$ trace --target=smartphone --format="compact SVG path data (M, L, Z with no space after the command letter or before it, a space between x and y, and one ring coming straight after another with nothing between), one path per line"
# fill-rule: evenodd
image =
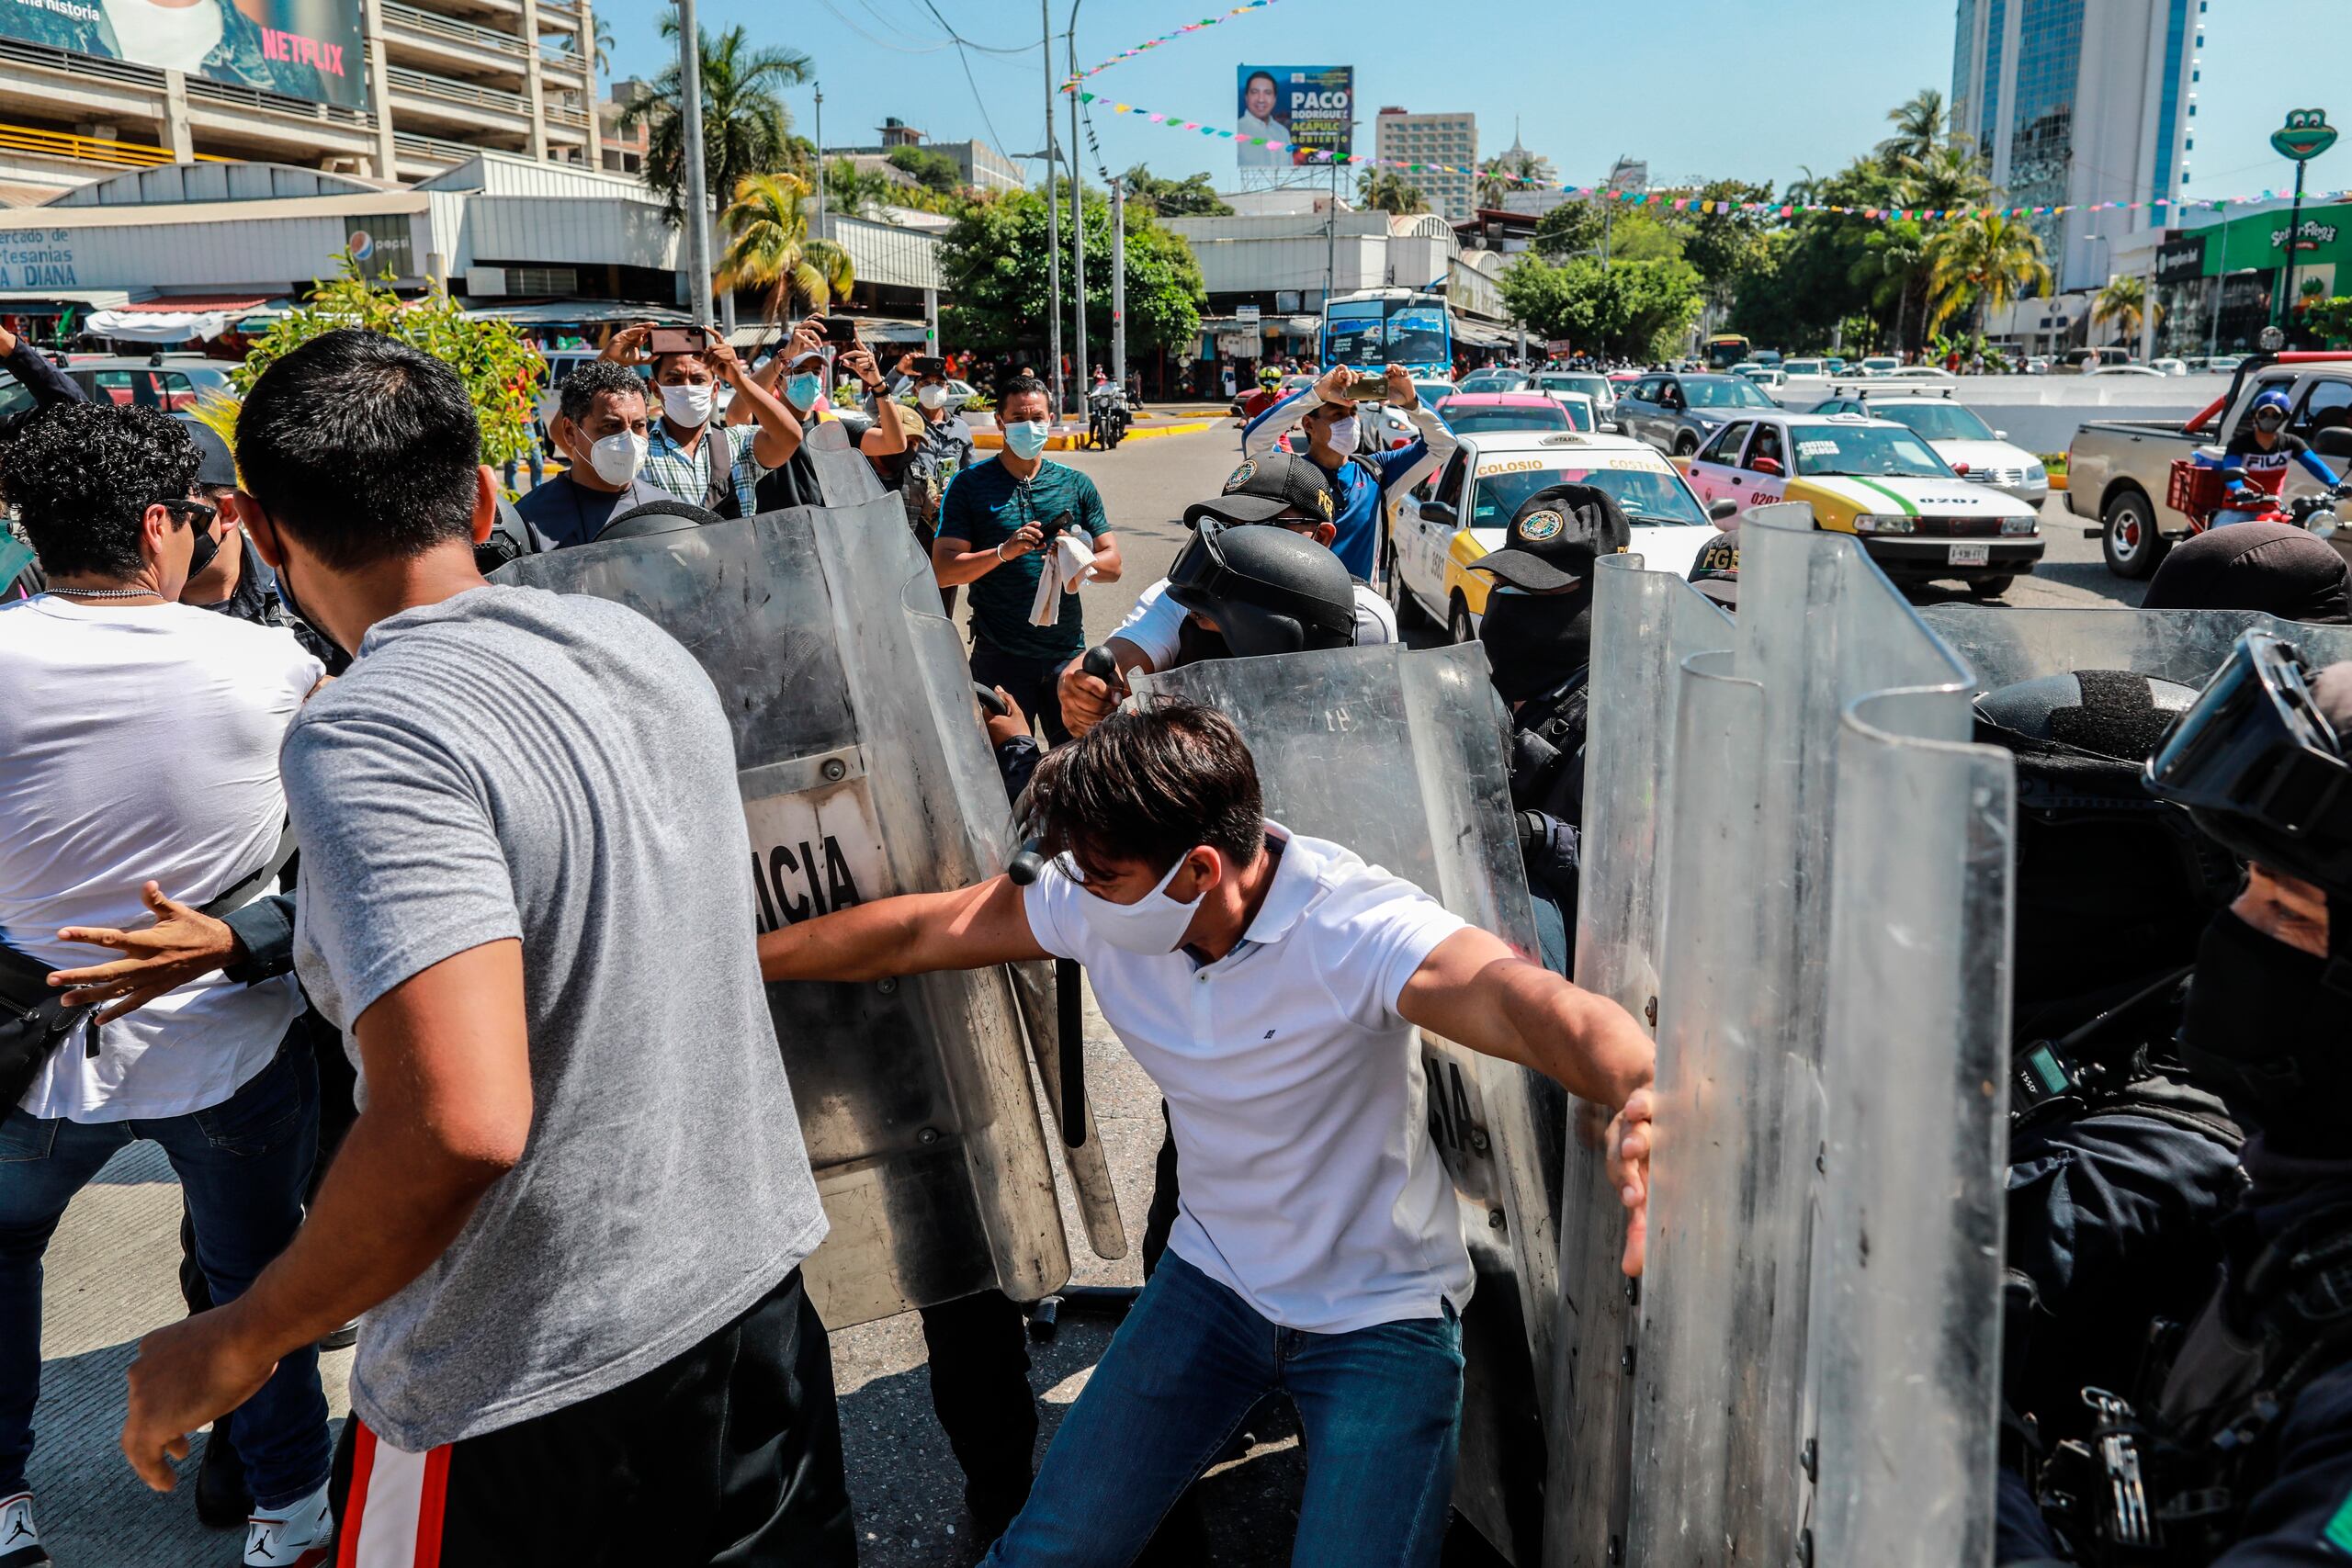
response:
M1388 386L1385 374L1372 374L1359 373L1353 377L1350 396L1355 400L1382 399L1387 395Z
M944 376L947 373L944 358L936 356L918 356L913 362L913 371L917 376L929 375Z
M708 329L700 327L675 328L655 327L649 335L647 351L655 355L704 353L708 347L714 335Z
M854 346L857 341L857 323L853 318L828 316L823 319L822 326L825 341L839 347Z

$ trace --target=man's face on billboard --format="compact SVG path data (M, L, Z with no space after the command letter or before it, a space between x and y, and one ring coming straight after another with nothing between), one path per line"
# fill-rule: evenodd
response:
M1247 86L1246 100L1249 112L1259 119L1271 119L1275 105L1275 88L1270 78L1261 75L1251 78Z

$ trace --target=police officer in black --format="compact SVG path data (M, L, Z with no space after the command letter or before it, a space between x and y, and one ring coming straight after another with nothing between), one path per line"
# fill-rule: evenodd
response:
M1566 976L1577 896L1593 577L1598 558L1629 547L1630 523L1612 497L1596 487L1565 482L1534 492L1515 512L1503 547L1471 564L1494 579L1480 628L1496 689L1511 709L1510 781L1544 964Z
M2177 719L2145 772L2150 795L2188 809L2199 828L2248 863L2244 887L2201 931L2177 1045L2187 1073L2214 1089L2249 1135L2240 1156L2248 1183L2240 1201L2211 1227L2219 1281L2183 1330L2154 1333L2132 1386L2086 1388L2086 1437L2057 1444L2040 1469L2037 1491L2046 1530L2041 1557L2017 1561L2279 1568L2352 1556L2352 770L2342 737L2352 733L2352 664L2314 672L2289 643L2251 631L2192 706Z

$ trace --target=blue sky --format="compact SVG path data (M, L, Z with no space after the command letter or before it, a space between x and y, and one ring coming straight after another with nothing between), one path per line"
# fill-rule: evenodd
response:
M1784 184L1805 165L1826 174L1883 136L1885 109L1922 86L1950 86L1955 0L1674 0L1656 6L1542 0L1278 0L1272 6L1161 46L1092 80L1093 90L1153 110L1229 125L1237 64L1354 64L1360 118L1382 105L1477 112L1482 156L1509 145L1515 116L1526 146L1555 160L1565 179L1595 182L1620 152L1647 160L1655 180L1733 176ZM830 145L869 143L884 116L895 114L941 141L978 136L1012 153L1043 145L1039 10L1031 5L931 0L949 26L978 45L1026 48L1017 56L958 50L920 0L699 0L705 27L744 24L755 42L790 47L812 57L824 89L824 141ZM2233 197L2291 185L2291 169L2266 145L2288 108L2319 106L2352 132L2352 6L2342 0L2211 0L2189 196ZM1141 160L1167 176L1207 169L1221 186L1233 183L1233 144L1098 110L1092 118L1104 162L1115 172ZM1082 64L1226 7L1236 0L1082 0L1076 41ZM599 0L616 32L615 73L653 75L663 61L656 24L664 0ZM2352 187L2352 137L2310 166L2312 189ZM811 92L804 86L788 96L799 132L811 131ZM1070 0L1051 0L1058 68Z

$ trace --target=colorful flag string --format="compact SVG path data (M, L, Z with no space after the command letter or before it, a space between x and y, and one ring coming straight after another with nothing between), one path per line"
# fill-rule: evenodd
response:
M2165 209L2179 213L2203 209L2218 209L2286 199L2274 191L2220 198L2177 198L2045 205L1971 205L1941 209L1860 207L1807 202L1716 200L1657 191L1615 190L1503 176L1508 184L1522 188L1563 191L1570 199L1598 200L1706 213L1743 212L1787 218L1804 213L1829 213L1881 220L1939 220L1979 210L2005 217L2053 216L2073 212ZM1241 137L1234 130L1112 100L1077 88L1074 83L1063 86L1087 103L1101 103L1117 114L1131 114L1169 128L1303 155L1304 164L1378 166L1403 172L1482 175L1485 171L1441 164L1397 161L1358 153L1337 157L1325 151L1265 137ZM2305 194L2306 207L2323 205L2352 196L2352 190Z
M1247 4L1238 6L1225 13L1191 23L1123 51L1065 81L1063 90L1068 91L1078 82L1092 76L1179 38L1197 32L1240 16L1265 9L1277 0L1248 0Z

